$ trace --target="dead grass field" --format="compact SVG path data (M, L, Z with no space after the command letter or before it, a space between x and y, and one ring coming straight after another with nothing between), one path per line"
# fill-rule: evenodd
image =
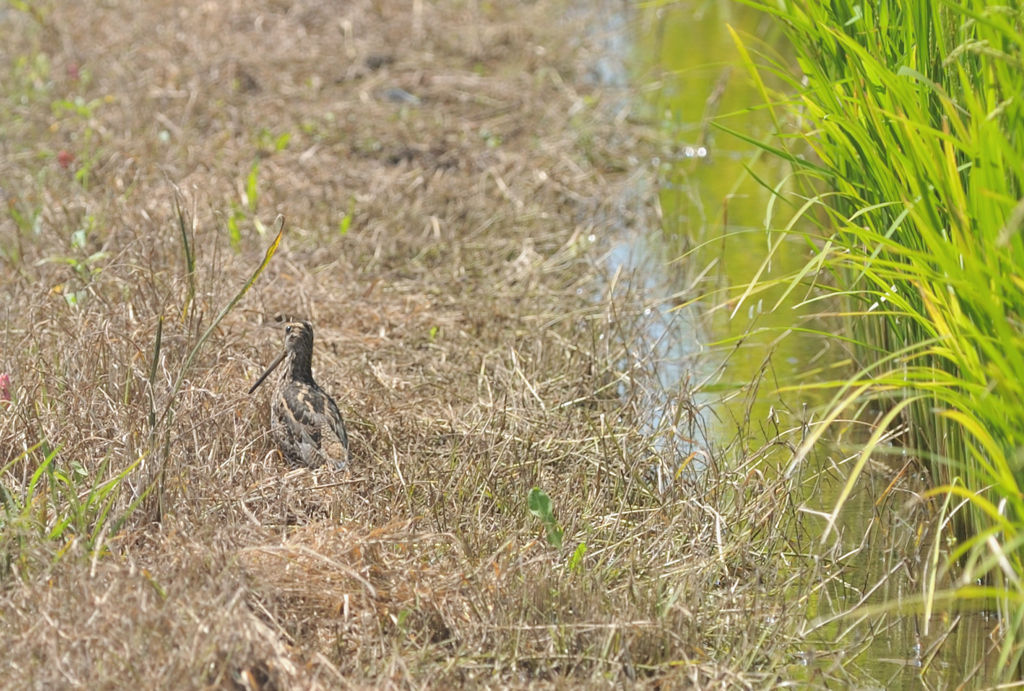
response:
M623 95L590 79L589 15L548 0L526 3L275 0L204 2L97 0L0 5L0 186L6 209L0 216L0 372L9 373L12 401L0 403L0 457L5 508L0 539L0 688L164 689L769 687L787 675L790 637L804 610L786 605L787 576L776 571L784 524L796 515L784 485L714 463L696 486L660 497L641 478L657 449L638 432L643 369L630 360L641 296L636 290L604 291L600 239L640 219L621 204L629 163L645 144L620 113ZM309 318L316 327L315 372L348 421L355 461L349 472L287 470L268 440L268 396L245 392L282 343L275 323L286 316ZM200 335L260 263L278 212L288 217L284 242L261 278L185 366ZM535 485L548 493L565 537L562 548L551 547L525 499ZM179 221L184 218L196 263L190 278Z

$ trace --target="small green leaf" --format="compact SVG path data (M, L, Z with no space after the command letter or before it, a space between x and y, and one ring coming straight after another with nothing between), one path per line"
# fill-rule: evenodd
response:
M227 223L229 232L230 242L233 249L237 249L241 241L241 234L239 226L239 220L245 218L236 207L233 213L228 219Z
M544 523L547 541L556 548L560 548L562 544L563 530L557 523L553 514L552 503L547 494L535 486L528 495L528 507L530 512Z
M258 182L259 162L257 159L253 164L247 177L246 193L248 210L252 213L255 213L257 205L258 195Z
M552 504L550 499L547 494L538 488L534 487L529 493L528 498L528 506L531 513L545 523L553 523L554 519L552 511Z
M80 483L87 479L88 479L88 473L78 461L72 461L71 466L72 474L75 479L76 483Z
M587 547L585 543L581 542L576 549L569 561L568 566L570 571L575 573L580 569L583 559L587 551Z
M339 233L343 236L348 232L355 210L356 200L353 195L349 200L347 212L342 217L339 222Z

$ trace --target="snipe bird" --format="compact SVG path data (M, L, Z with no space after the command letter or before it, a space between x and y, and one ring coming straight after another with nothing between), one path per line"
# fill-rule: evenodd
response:
M348 436L336 402L314 381L311 366L314 339L312 326L307 320L286 323L284 350L266 369L248 392L252 394L274 370L284 362L273 395L271 407L271 434L289 465L316 468L328 462L340 470L349 461Z

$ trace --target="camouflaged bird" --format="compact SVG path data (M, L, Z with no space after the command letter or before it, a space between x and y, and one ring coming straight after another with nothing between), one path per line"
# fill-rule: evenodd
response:
M284 363L273 396L271 407L271 432L284 458L290 465L316 468L328 462L337 469L344 468L349 459L348 440L346 430L336 403L313 379L311 365L313 346L313 327L308 321L289 322L285 328L285 347L283 352L273 361L250 389L250 395L280 365Z

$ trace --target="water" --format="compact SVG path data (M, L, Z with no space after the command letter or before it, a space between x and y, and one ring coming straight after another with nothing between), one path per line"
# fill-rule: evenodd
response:
M784 41L760 11L725 0L700 0L638 10L630 27L622 13L610 13L605 55L593 72L595 80L612 85L631 84L638 95L637 107L666 137L661 151L646 164L656 173L662 228L624 232L608 257L609 267L639 277L650 307L646 312L646 342L638 346L637 360L649 363L656 385L648 388L649 432L653 433L680 418L666 392L682 388L693 392L699 411L678 435L679 458L701 448L723 458L747 456L787 430L798 430L828 403L823 394L800 386L843 376L845 355L826 334L837 325L814 316L820 305L804 305L807 289L795 289L784 300L789 277L812 257L812 248L798 236L778 233L793 212L771 202L772 194L758 179L774 186L790 173L781 162L757 155L756 148L708 125L714 115L726 126L758 140L771 136L774 122L741 61L729 24L750 49L784 51ZM920 595L930 569L925 562L935 536L921 505L907 500L924 487L910 479L890 488L891 471L902 467L896 458L875 477L863 477L841 513L830 546L836 559L835 574L818 588L793 590L794 601L806 601L806 642L790 666L793 682L821 681L820 672L841 666L863 688L909 689L957 687L965 678L975 679L962 688L976 688L994 667L994 656L985 654L987 635L998 623L984 612L940 611L927 620L910 606L873 616L860 623L833 617L859 603L891 603ZM835 439L809 458L803 471L809 479L804 501L811 533L825 525L856 455L855 447ZM623 54L623 31L633 31L630 70L606 56ZM744 296L745 286L752 281L780 281L769 289ZM694 284L712 296L692 305L685 302ZM652 196L640 181L629 206ZM813 233L814 227L806 221L795 229ZM802 546L812 550L816 541L804 536Z

